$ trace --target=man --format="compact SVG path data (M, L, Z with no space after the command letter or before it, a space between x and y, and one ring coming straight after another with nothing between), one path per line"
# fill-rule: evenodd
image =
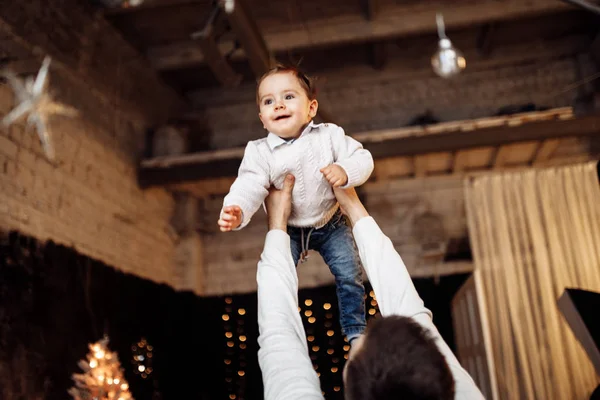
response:
M350 400L413 399L483 399L482 395L467 372L463 369L433 324L431 315L418 295L402 260L392 244L369 215L353 189L335 189L336 198L345 214L349 217L362 262L372 285L383 317L371 324L364 335L353 343L344 372L345 399ZM303 326L298 310L298 277L290 254L290 239L286 232L288 218L291 211L291 195L295 177L287 175L282 191L272 190L265 201L268 217L269 227L257 274L258 289L259 361L263 378L265 400L323 400L318 378L310 360Z

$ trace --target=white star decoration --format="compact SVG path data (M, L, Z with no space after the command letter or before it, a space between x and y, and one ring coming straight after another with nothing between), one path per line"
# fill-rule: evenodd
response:
M79 112L72 107L53 101L52 97L46 90L46 83L51 59L47 56L43 61L42 65L35 79L28 77L25 79L20 78L13 72L9 70L2 71L1 75L5 77L12 88L15 95L15 99L18 105L9 112L2 120L2 126L7 127L14 123L26 114L28 114L27 121L28 126L35 125L36 130L46 155L48 159L54 160L55 154L51 139L51 135L47 128L49 118L53 115L76 116Z

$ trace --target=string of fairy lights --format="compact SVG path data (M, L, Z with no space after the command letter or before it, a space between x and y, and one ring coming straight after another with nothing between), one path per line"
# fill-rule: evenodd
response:
M132 344L131 348L132 352L132 358L131 362L133 365L133 370L135 374L141 376L142 379L146 379L152 374L153 370L152 364L153 356L153 345L152 347L143 336L137 343Z
M225 297L225 312L222 316L225 339L226 346L224 363L225 365L225 375L226 389L229 394L229 399L234 400L243 400L246 387L246 372L247 360L246 356L247 344L247 339L245 331L245 318L246 312L245 308L234 308L232 297Z
M306 333L306 337L313 366L320 379L324 395L334 398L336 394L341 400L343 393L343 383L342 372L350 350L350 346L346 338L342 335L338 320L338 314L335 290L331 290L330 297L304 295L301 290L298 311L302 318ZM235 305L236 297L224 297L224 311L222 315L225 344L224 358L226 391L230 400L244 400L247 386L246 373L248 359L247 354L247 348L249 339L246 335L246 309ZM377 300L374 293L371 289L366 296L367 321L379 313Z

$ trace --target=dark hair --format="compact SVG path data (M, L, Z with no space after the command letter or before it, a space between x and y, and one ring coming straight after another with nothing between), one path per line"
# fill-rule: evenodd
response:
M347 400L386 400L390 399L417 400L454 400L454 381L449 367L434 341L425 329L409 318L397 316L389 316L373 320L367 329L362 346L347 365L345 388L345 396Z
M313 78L312 78L300 70L298 67L290 65L282 64L277 64L260 77L257 82L256 93L256 100L259 105L259 95L258 91L263 80L269 76L280 73L290 73L294 75L298 80L300 85L304 90L309 100L315 100L317 92L315 83Z

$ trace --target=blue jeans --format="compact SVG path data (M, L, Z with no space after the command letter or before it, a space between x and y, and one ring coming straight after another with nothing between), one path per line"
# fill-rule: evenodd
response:
M365 291L362 280L361 262L351 229L346 222L344 215L338 210L328 223L320 229L288 227L288 231L294 263L297 265L303 249L301 244L304 240L305 248L319 252L335 278L336 290L340 316L340 324L343 332L349 341L363 333L366 327L365 304Z

